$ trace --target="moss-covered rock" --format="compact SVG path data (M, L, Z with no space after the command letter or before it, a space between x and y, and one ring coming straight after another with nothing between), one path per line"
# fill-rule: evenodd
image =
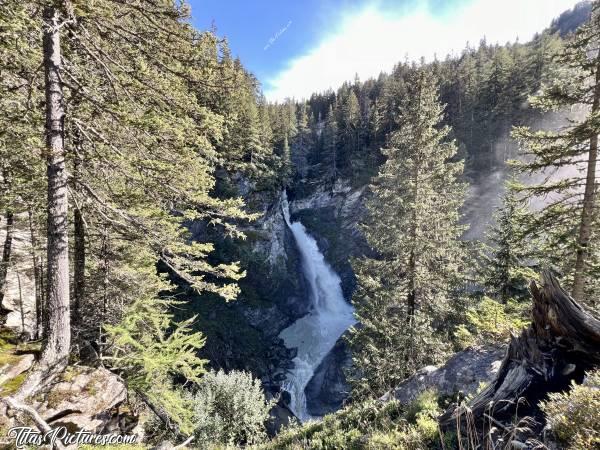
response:
M25 380L27 373L34 363L35 357L33 353L27 353L27 346L20 345L16 337L11 330L3 329L0 332L0 396L6 396L11 395L16 392ZM34 351L38 349L34 345L30 351Z

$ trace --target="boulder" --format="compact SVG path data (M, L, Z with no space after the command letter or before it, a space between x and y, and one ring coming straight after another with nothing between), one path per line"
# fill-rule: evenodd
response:
M64 426L73 431L83 429L94 432L100 432L113 417L113 409L126 400L127 396L126 388L122 381L114 374L103 368L74 367L68 368L58 381L51 386L47 391L35 396L32 405L51 427Z
M4 366L0 367L0 386L9 380L10 380L15 378L30 369L34 363L35 357L33 354L25 354L20 356L14 356L14 360L9 364L5 364ZM1 392L1 386L0 389Z
M6 314L4 326L29 338L34 338L37 330L36 287L33 264L32 247L27 213L14 216L14 226L12 239L10 264L8 268L5 289L5 294L0 307ZM0 253L3 247L6 238L5 219L1 217L0 238Z
M266 424L265 424L268 436L273 437L279 433L281 429L298 420L291 410L289 408L286 403L289 399L289 394L285 391L283 391L275 405L271 409L269 412L269 418Z
M396 399L403 403L407 404L411 402L422 392L429 389L433 389L443 396L449 396L459 394L466 396L475 393L482 384L486 384L492 381L500 367L506 348L498 347L488 347L486 348L470 348L455 354L442 367L427 366L400 384L397 388L383 396L382 401Z
M333 348L318 366L313 376L305 389L308 413L313 416L322 416L337 411L341 407L349 392L349 386L346 380L345 371L350 367L352 362L350 352L343 335Z

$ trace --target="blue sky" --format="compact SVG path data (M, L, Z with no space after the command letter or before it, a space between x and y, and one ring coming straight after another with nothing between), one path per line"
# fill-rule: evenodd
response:
M240 57L244 65L258 77L269 100L281 100L287 97L303 98L314 92L338 87L343 81L353 79L355 74L364 79L391 69L394 63L404 59L433 58L435 54L443 58L446 54L460 52L467 42L475 44L485 36L489 42L526 41L549 24L552 19L575 4L575 0L303 0L191 0L193 24L200 29L209 29L214 22L218 34L228 38L233 54Z

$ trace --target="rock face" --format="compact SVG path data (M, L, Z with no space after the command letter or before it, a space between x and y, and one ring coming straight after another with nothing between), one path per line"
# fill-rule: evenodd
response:
M33 264L32 247L27 214L20 214L15 216L10 265L8 269L5 293L2 303L1 309L8 312L4 325L17 333L32 337L36 329L36 290ZM6 239L5 217L1 217L0 226L0 256Z
M234 241L211 233L211 228L200 222L188 224L194 240L215 242L215 253L221 260L238 261L247 274L239 283L241 292L236 301L226 303L222 299L205 296L196 299L193 292L185 291L190 316L197 316L196 326L207 336L207 341L200 355L209 360L214 368L233 369L250 371L269 388L277 392L295 352L291 349L286 349L278 335L284 329L301 317L307 314L311 305L306 282L301 270L301 258L292 235L285 222L282 209L282 193L270 190L256 192L251 183L241 178L237 181L239 192L244 195L248 210L258 214L256 221L239 223L239 227L245 234L247 239Z
M83 429L94 433L117 432L130 432L137 423L137 417L118 413L118 406L127 400L127 392L125 386L116 375L103 368L94 368L78 366L68 368L58 379L43 391L36 394L24 403L36 410L40 417L53 428L63 426L72 432ZM3 369L4 379L11 379L30 369L33 362L33 354L27 354L11 360L10 367ZM22 414L6 414L6 406L0 403L0 426L7 429L25 423L29 423L27 416Z
M322 186L308 196L300 196L302 193L295 193L290 202L290 210L293 219L297 219L301 221L308 231L317 241L326 259L341 278L344 295L349 300L355 288L355 277L350 262L350 258L364 255L369 253L369 249L359 229L358 224L365 211L363 204L364 187L356 189L351 187L347 182L339 180L331 187Z
M85 429L89 431L100 432L113 419L114 408L126 400L127 394L125 386L114 374L103 368L95 369L78 367L71 371L67 370L58 382L52 385L49 391L35 397L33 406L39 413L52 427L65 426L71 430Z
M35 358L34 354L25 354L21 356L14 356L11 360L10 364L6 364L0 367L0 392L2 392L2 388L1 385L10 380L14 379L31 368L34 362Z
M314 416L322 416L336 411L340 408L347 397L350 389L345 377L345 370L350 368L352 360L350 352L343 335L331 351L320 364L305 390L308 413Z
M248 370L261 380L269 392L278 392L289 370L293 368L294 349L286 349L278 335L284 329L309 312L311 305L309 290L301 266L301 258L292 234L286 225L282 209L282 193L271 190L257 191L251 182L241 177L235 181L237 190L244 198L249 211L258 213L258 219L252 222L239 224L247 237L245 241L233 243L219 240L204 223L193 223L189 225L192 236L199 241L215 242L216 251L224 260L240 261L243 268L247 270L247 276L239 282L241 293L236 301L226 304L220 299L201 298L195 301L192 293L186 293L190 298L190 315L197 315L198 328L207 336L207 342L201 353L216 368ZM362 213L362 198L364 189L354 189L347 183L339 181L332 186L325 183L313 184L311 191L293 188L288 193L290 212L293 220L300 220L317 242L327 261L340 276L345 298L350 299L356 282L348 259L365 253L365 245L357 225ZM335 351L324 361L313 384L315 397L322 396L325 403L315 406L316 410L330 412L340 406L347 388L343 384L343 375L339 366L345 364L344 349L337 346Z
M399 385L396 389L382 397L382 400L396 399L403 403L410 403L422 392L428 389L434 389L441 395L453 395L457 393L468 395L476 392L481 383L488 383L492 381L500 367L506 349L500 348L471 348L457 353L449 359L445 365L441 367L427 366Z
M285 400L282 396L272 408L269 413L269 418L266 425L267 434L271 437L275 436L281 429L298 420L288 407Z

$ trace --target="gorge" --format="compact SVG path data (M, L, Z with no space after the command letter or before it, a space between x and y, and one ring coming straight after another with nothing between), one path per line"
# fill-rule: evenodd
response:
M307 410L305 390L320 363L332 349L342 334L355 322L351 307L344 298L341 287L341 280L325 260L314 238L309 235L300 221L290 221L289 205L284 191L282 205L285 221L292 233L301 255L303 274L310 287L311 308L309 313L281 332L280 336L288 348L297 348L297 355L293 360L294 366L282 387L291 393L290 408L299 419L303 421L311 417Z

